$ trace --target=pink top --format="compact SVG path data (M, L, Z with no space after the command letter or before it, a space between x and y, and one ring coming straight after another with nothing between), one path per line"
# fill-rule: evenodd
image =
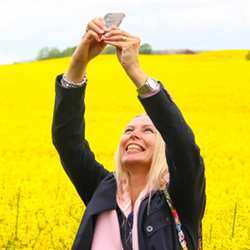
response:
M92 244L91 250L101 250L105 249L114 250L119 250L123 249L120 235L120 231L118 218L117 213L115 209L111 210L105 211L98 215L95 228ZM137 227L138 213L139 207L141 202L144 198L149 192L149 188L146 186L141 192L136 200L134 205L133 216L132 239L132 246L133 250L139 250L138 243L138 234ZM132 203L130 198L130 194L128 191L123 194L120 200L117 194L116 197L117 204L120 208L126 217L132 212Z

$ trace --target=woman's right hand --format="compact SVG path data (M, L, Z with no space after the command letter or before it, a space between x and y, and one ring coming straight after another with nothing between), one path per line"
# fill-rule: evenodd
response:
M81 39L79 44L73 54L72 57L70 66L66 74L66 78L74 82L80 82L82 79L87 67L88 63L95 57L100 54L107 45L101 38L102 35L114 28L115 27L107 28L103 18L99 17L100 18L95 18L90 21L87 25L85 33Z
M102 52L106 45L102 39L101 41L101 36L110 30L105 25L104 19L100 17L99 18L95 18L88 23L86 29L86 31L81 41L80 46L82 48L83 56L83 60L87 63Z

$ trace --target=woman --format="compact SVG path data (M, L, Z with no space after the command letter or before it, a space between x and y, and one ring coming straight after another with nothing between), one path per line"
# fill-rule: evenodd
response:
M205 188L204 165L199 148L196 144L192 130L185 121L180 111L160 82L148 77L139 65L138 54L140 43L140 39L116 27L106 28L102 18L95 18L88 23L86 31L74 53L67 73L57 76L56 83L56 94L52 130L53 143L59 154L61 162L65 170L86 206L85 212L74 242L72 249L111 250L127 249L142 250L198 249L200 228L205 206ZM88 63L102 51L107 44L115 46L118 58L125 71L137 88L139 100L142 104L147 114L140 115L133 118L126 128L121 138L116 155L117 165L115 172L109 172L97 161L86 140L84 130L85 126L84 119L85 106L84 101L87 80L86 71Z

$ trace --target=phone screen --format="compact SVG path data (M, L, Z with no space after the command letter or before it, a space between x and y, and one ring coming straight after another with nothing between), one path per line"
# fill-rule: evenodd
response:
M113 25L117 26L118 28L119 26L120 25L122 21L125 16L125 14L123 13L108 13L104 16L105 26L108 28L112 26Z

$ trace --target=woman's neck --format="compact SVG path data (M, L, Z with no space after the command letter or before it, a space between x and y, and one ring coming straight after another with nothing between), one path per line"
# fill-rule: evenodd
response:
M134 206L136 200L140 194L143 189L145 188L146 184L146 178L145 174L141 174L137 173L137 174L130 175L129 184L130 196L131 198L132 208L133 210Z

